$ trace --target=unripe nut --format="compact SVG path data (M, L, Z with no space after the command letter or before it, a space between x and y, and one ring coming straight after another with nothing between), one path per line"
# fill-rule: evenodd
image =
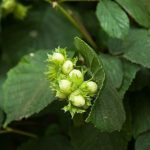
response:
M83 107L85 104L85 100L83 96L81 95L75 95L77 96L72 96L70 100L74 106L79 107Z
M59 91L56 92L56 97L57 97L61 99L65 99L66 97L67 96L63 93Z
M68 80L67 80L63 79L65 80L60 80L59 83L59 87L62 92L66 94L69 94L71 91L71 85L72 83Z
M73 62L69 60L65 61L62 67L62 72L65 74L69 74L70 72L71 70L72 72L73 66Z
M97 92L97 88L98 88L96 83L92 81L88 81L90 82L87 82L87 87L89 91L89 92L93 94Z
M69 73L69 75L70 79L74 82L78 84L81 84L83 81L83 75L80 70L74 69Z
M58 63L62 64L65 60L65 56L64 58L63 54L56 52L54 52L52 56L52 61Z

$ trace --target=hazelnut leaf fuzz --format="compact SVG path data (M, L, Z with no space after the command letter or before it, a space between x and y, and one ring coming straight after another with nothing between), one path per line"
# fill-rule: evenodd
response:
M76 63L78 58L70 58L67 56L66 49L62 48L57 48L52 54L48 54L47 64L48 62L47 70L46 74L48 79L50 82L50 88L56 93L56 97L61 100L66 101L66 103L69 103L62 109L66 112L69 111L72 117L73 118L76 113L84 113L91 106L91 102L97 91L98 86L97 86L96 82L90 80L84 81L85 77L84 78L86 70L89 70L84 66L77 66Z

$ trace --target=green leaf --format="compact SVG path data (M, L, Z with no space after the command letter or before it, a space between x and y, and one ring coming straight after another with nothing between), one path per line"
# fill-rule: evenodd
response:
M36 4L36 8L31 9L26 19L22 21L18 22L8 23L9 24L3 26L2 34L3 40L2 46L4 54L3 53L5 59L9 62L11 61L16 62L16 60L20 59L23 55L40 49L53 49L59 46L64 47L73 48L73 46L72 42L74 37L79 35L78 31L75 29L65 17L53 8L48 4L43 5L43 3L42 2L39 6L39 8ZM9 34L9 39L8 37Z
M139 136L136 141L135 146L135 150L150 150L150 132L144 134Z
M122 98L123 98L126 92L129 88L132 83L133 79L135 78L136 74L139 70L140 69L139 66L138 66L127 61L123 61L123 66L124 74L123 81L121 86L118 90L119 93Z
M16 150L34 150L32 149L37 150L46 150L50 149L55 150L70 150L70 145L69 141L65 136L59 135L55 135L51 136L46 136L41 138L37 140L31 140L26 143L25 143L19 148Z
M98 128L102 131L108 131L110 132L116 130L120 130L125 120L125 113L123 107L121 97L120 99L119 94L116 90L111 84L111 81L107 78L105 85L103 88L103 83L105 78L104 70L103 69L102 64L100 61L100 59L94 51L84 42L81 39L77 38L76 37L75 42L76 48L78 49L79 53L81 53L85 60L85 63L87 66L95 76L96 81L98 81L99 91L90 112L88 117L86 120L87 122L91 122L90 121Z
M126 58L126 59L131 61L132 62L142 65L144 67L150 68L150 60L149 62L150 54L150 36L148 31L146 30L132 30L130 34L128 35L131 36L132 36L132 40L130 42L131 37L126 41L127 43L125 48L124 46L125 51L124 58Z
M148 43L149 33L149 31L147 30L142 29L138 29L134 28L135 29L130 29L129 32L129 34L123 39L110 38L108 42L108 47L110 52L114 55L122 54L128 52L128 50L131 50L132 52L132 48L137 49L135 48L139 49L138 46L143 43L145 39Z
M131 29L128 35L122 40L114 39L110 39L108 44L109 50L112 54L116 55L120 54L124 54L123 57L132 62L135 63L139 64L145 67L150 68L150 60L149 62L150 53L149 48L150 50L150 39L149 30L139 29Z
M73 128L73 130L71 132L71 142L73 146L73 150L126 150L127 146L127 142L122 134L122 133L117 132L109 133L103 133L101 132L97 129L93 127L89 126L83 126L79 128Z
M121 99L119 94L116 89L112 86L111 81L107 77L106 82L100 94L94 104L92 108L92 110L88 118L87 119L88 123L90 120L95 126L96 127L100 129L101 131L105 131L110 132L117 130L121 130L123 124L125 120L125 114L123 106L122 99Z
M107 72L108 76L108 78L110 78L114 87L117 88L119 88L121 86L123 78L123 73L122 62L116 57L111 56L109 55L101 54L100 57L101 59L106 72Z
M146 2L146 0L116 0L131 16L132 17L134 18L136 22L140 24L140 25L148 28L149 26L150 28L150 14L149 16L150 10L148 10L149 8L149 1Z
M122 38L128 33L129 27L129 21L128 17L125 13L115 2L107 0L101 0L97 6L97 9L96 14L100 23L101 26L111 37Z
M109 38L107 42L107 45L110 53L114 55L119 55L123 53L124 52L123 45L123 40L114 38ZM123 38L126 39L126 38L127 37Z
M146 91L145 88L142 92L136 93L137 94L133 97L131 97L131 103L132 119L132 128L134 137L138 137L137 136L150 130L150 114L149 116L150 112L150 98L149 93L150 91Z
M7 116L5 124L6 125L9 123L14 120L19 120L23 118L26 118L30 116L35 113L37 113L49 104L54 100L54 97L49 87L49 83L44 73L47 65L45 61L47 58L47 51L42 50L36 53L32 53L22 59L20 63L14 68L9 71L8 73L8 77L4 85L4 99L2 102L2 109L6 112Z
M93 75L94 81L95 79L98 84L99 88L100 91L102 89L104 80L105 80L105 74L103 68L102 63L97 55L91 47L86 43L82 40L80 38L76 37L74 41L76 47L78 51L84 58L85 64L90 70L94 76Z

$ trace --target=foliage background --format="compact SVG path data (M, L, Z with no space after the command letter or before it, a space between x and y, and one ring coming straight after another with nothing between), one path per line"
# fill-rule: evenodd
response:
M73 1L69 0L63 1L58 1L56 7L54 7L55 2L48 2L40 0L20 0L17 2L26 7L30 7L24 18L18 18L21 12L17 12L17 16L12 12L6 16L3 13L3 8L1 7L1 36L0 42L1 46L0 55L0 146L1 150L45 150L49 149L60 150L118 150L150 150L150 93L150 33L149 29L150 25L150 0L103 0L97 1L93 0ZM85 115L78 115L72 120L68 113L64 113L61 109L64 104L56 100L43 73L46 65L46 53L59 46L67 47L68 53L72 56L78 50L84 57L88 66L93 72L102 68L105 72L105 76L99 73L95 77L102 82L105 77L105 82L99 83L101 88L97 97L91 109ZM91 47L86 44L87 42ZM85 42L79 39L83 39Z

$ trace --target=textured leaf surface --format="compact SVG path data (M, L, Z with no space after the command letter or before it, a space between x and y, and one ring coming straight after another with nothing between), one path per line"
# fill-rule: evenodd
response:
M141 135L137 138L135 146L135 150L150 150L150 132L149 132L147 133L146 133L142 135Z
M122 134L118 132L114 132L110 134L108 133L102 133L97 129L93 127L89 126L84 126L80 128L73 129L71 133L71 141L73 146L73 150L126 150L127 146L127 142L124 138Z
M136 75L137 71L139 71L139 67L138 66L127 61L123 61L123 66L124 74L123 81L121 86L118 90L121 97L123 98L126 92L132 83L132 82Z
M130 61L134 54L135 54L135 58L131 61L133 61L135 62L139 60L137 59L136 61L136 55L139 55L139 57L146 57L144 56L143 55L148 55L148 50L146 49L149 49L150 45L150 39L149 30L139 29L131 29L129 32L128 36L127 36L122 40L114 39L110 39L108 43L109 50L112 54L116 55L125 53L126 54L127 52L127 56ZM147 60L143 59L143 63ZM142 61L138 62L140 63L142 63ZM142 55L142 52L144 54ZM129 55L133 54L132 55L132 56ZM138 53L136 54L134 53ZM147 56L148 57L149 55Z
M130 42L128 38L127 44L125 48L126 49L125 52L124 57L132 62L142 65L144 67L150 68L150 35L148 31L146 30L133 30L130 34L129 36L131 36L132 33L132 39ZM131 37L130 38L131 40Z
M40 51L36 53L32 53L28 56L24 57L18 65L14 68L8 72L8 77L4 85L4 100L2 104L2 108L3 108L7 115L6 121L5 124L6 125L12 121L15 120L19 120L25 117L27 118L28 117L35 113L39 112L41 110L49 104L54 100L53 94L51 92L49 87L49 83L46 78L44 74L46 66L46 62L45 61L47 57L47 51Z
M150 53L149 48L150 48L150 42L146 44L143 43L139 48L137 46L136 49L131 49L133 50L129 51L125 54L124 53L124 57L132 62L142 65L144 67L150 68L150 63L149 59L150 57ZM148 46L146 47L144 48L146 49L142 48L142 45L145 46L146 46L146 45ZM147 44L149 44L149 45L148 45Z
M101 54L100 57L104 66L106 73L107 71L108 77L109 78L110 78L114 87L117 88L119 88L121 86L123 78L123 69L122 62L118 58L108 55Z
M140 29L131 29L128 35L123 40L111 39L110 40L108 44L109 50L112 54L125 54L122 56L127 59L134 63L136 63L148 68L150 68L150 60L149 62L150 54L150 35L148 30Z
M137 22L141 25L145 27L150 27L150 14L149 16L150 10L148 10L148 9L150 5L148 0L147 1L145 0L116 0L130 15L134 18L136 22Z
M138 137L137 136L150 130L150 114L149 116L150 112L150 100L149 91L145 92L137 94L137 95L130 100L132 105L131 104L132 118L133 127L132 128L134 137Z
M101 1L100 1L97 7L97 11L96 12L97 16L102 28L112 37L121 38L125 36L128 32L129 28L129 22L128 17L125 13L115 2L107 0L103 0Z
M3 54L5 58L8 62L11 59L16 60L20 59L20 57L27 53L32 52L36 50L43 49L51 49L55 48L59 46L71 48L73 47L72 41L75 36L79 36L79 34L76 29L72 26L64 16L50 6L49 4L45 5L43 5L43 3L38 7L34 8L29 12L28 17L24 20L19 22L15 22L8 25L3 26L2 34L3 40L2 46L4 54ZM9 34L9 39L8 37Z

